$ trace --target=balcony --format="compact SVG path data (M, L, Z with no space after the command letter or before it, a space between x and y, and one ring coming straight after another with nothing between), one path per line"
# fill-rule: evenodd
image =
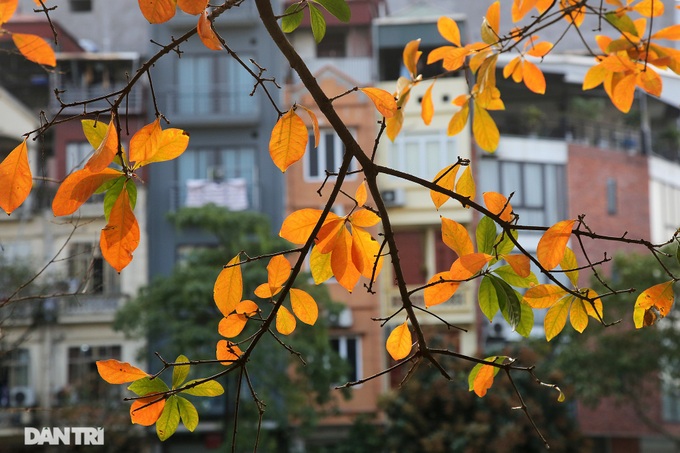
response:
M59 90L59 101L53 94L50 98L50 110L53 112L58 112L63 104L67 105L73 103L93 100L87 104L87 111L102 110L109 108L111 104L117 99L118 95L110 95L119 91L125 86L121 84L108 86L100 85L82 86L68 85L60 85L58 84L54 87ZM139 114L143 112L143 99L142 88L135 85L121 105L122 111L132 114ZM66 106L62 113L83 113L83 106L81 104L76 106Z
M110 322L123 301L123 297L118 294L79 294L79 295L48 299L38 299L13 303L0 308L0 319L6 319L9 325L27 325L31 324L40 325L54 323Z
M258 120L259 106L257 100L250 96L248 90L225 90L217 86L206 88L198 86L183 87L175 86L164 89L165 94L160 97L160 108L176 123L212 125L216 123L223 124L227 119L232 126L255 124Z

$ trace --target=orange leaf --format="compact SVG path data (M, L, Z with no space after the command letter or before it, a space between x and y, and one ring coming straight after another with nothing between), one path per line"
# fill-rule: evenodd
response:
M140 9L144 17L152 24L162 23L171 19L176 14L176 4L177 0L138 0Z
M232 313L242 299L243 289L243 281L242 272L239 264L240 260L240 254L237 254L220 273L217 278L214 285L214 300L219 310L225 317Z
M475 182L473 178L472 170L470 165L468 165L457 182L455 186L455 192L465 197L469 197L470 200L474 200L476 190L476 186ZM468 204L463 206L466 208L469 208Z
M644 89L648 93L658 97L661 95L662 89L662 80L658 73L648 66L644 71L640 71L637 75L637 85Z
M432 99L432 90L434 85L434 81L427 89L422 99L421 106L421 116L425 124L428 125L431 123L434 113L434 107Z
M323 253L330 253L336 246L341 237L342 232L346 231L344 219L339 218L326 223L325 223L318 233L316 244L318 249Z
M449 271L436 274L428 281L428 285L424 290L423 296L426 308L444 303L452 297L460 286L460 282L447 281L452 279Z
M519 277L526 278L531 274L530 266L531 263L529 257L525 255L520 254L518 255L508 255L504 256L504 258Z
M18 0L0 0L0 26L9 21L9 20L13 15L18 5Z
M123 172L110 168L104 168L101 172L95 173L85 168L70 174L62 183L59 187L53 200L52 207L55 216L63 216L72 214L104 183L108 181L122 176Z
M28 34L13 33L12 38L20 53L28 60L38 64L54 67L56 66L56 57L53 49L44 39L36 35Z
M496 37L500 36L500 3L501 2L497 1L490 5L486 12L485 19L488 24L496 36Z
M490 365L483 365L479 370L474 380L473 387L475 394L479 397L484 397L489 389L492 387L497 368Z
M373 270L376 259L379 261L375 267L375 276L379 275L382 265L383 258L378 256L380 244L372 238L371 234L359 227L354 227L352 234L352 262L360 273L365 277L369 279L373 277Z
M443 38L461 48L461 42L460 31L456 21L448 17L443 16L438 19L437 26L438 30L440 34Z
M309 325L314 325L318 317L318 308L317 304L311 295L304 291L296 288L290 288L290 296L292 308L294 313L298 318L302 322Z
M268 276L268 283L273 292L275 288L280 288L285 283L289 276L291 271L291 267L289 262L283 255L277 255L272 258L267 266Z
M374 104L379 113L386 118L390 118L394 116L398 107L393 95L382 89L371 87L360 88L360 90L369 97Z
M20 144L14 148L0 164L0 207L9 215L24 202L30 193L32 186L32 176L28 160L28 152L26 144L26 139Z
M409 41L405 47L403 53L403 61L404 65L409 72L412 79L415 79L417 75L417 64L422 52L418 50L420 39Z
M582 87L582 90L587 90L592 89L598 86L604 82L606 75L610 72L602 65L598 64L590 68L585 75Z
M449 272L451 280L465 280L471 277L481 270L493 257L490 255L483 253L473 253L459 257L452 265Z
M128 192L125 187L114 203L109 216L109 223L103 228L100 239L100 246L103 256L110 265L119 272L129 264L133 257L132 253L137 248L140 238L140 229L131 207Z
M304 244L311 234L320 218L322 211L317 209L312 209L308 208L293 212L285 219L278 235L294 244ZM329 212L325 223L340 218L331 212Z
M652 35L652 39L657 39L680 40L680 24L675 24L664 28L658 31Z
M243 314L248 317L252 317L259 312L259 308L257 304L250 300L243 300L236 306L235 311L238 314Z
M563 297L568 294L565 290L555 285L549 284L542 284L528 289L522 299L530 306L535 309L548 308L555 304L559 300Z
M510 222L513 220L512 207L506 197L499 193L495 192L484 192L483 196L485 204L490 212L499 216L500 219L506 222Z
M307 128L301 118L291 109L282 116L277 122L272 132L269 144L269 152L274 163L283 173L291 165L301 159L305 152L308 140L308 133Z
M314 112L308 108L298 104L298 107L306 111L312 122L314 136L315 138L315 142L314 146L315 148L319 146L320 136L320 132L318 120Z
M659 0L642 0L632 8L641 15L645 17L657 17L663 15L664 11L664 4Z
M527 88L533 92L539 94L545 94L546 84L545 78L541 70L534 64L529 61L523 61L523 80Z
M586 297L594 298L592 305L589 301L584 301L585 308L588 315L598 320L602 319L603 313L603 305L601 300L598 295L595 291L591 289L587 289Z
M211 22L208 18L206 9L200 15L198 20L197 27L197 33L201 41L205 47L211 50L219 51L223 50L223 46L220 40L212 28Z
M468 120L469 114L469 103L466 99L466 101L462 106L460 110L453 115L448 125L447 131L447 135L450 136L456 135L461 132L466 125Z
M281 288L273 288L267 283L263 283L256 287L253 293L258 297L262 299L268 299L274 296Z
M588 324L588 314L585 307L585 302L580 299L576 299L572 301L570 309L569 316L570 322L573 328L580 333L584 331Z
M296 322L295 318L286 307L280 306L276 316L276 327L277 331L283 335L289 335L295 330L296 326Z
M518 56L514 58L503 68L503 75L506 79L512 75L515 71L522 61L522 57Z
M134 381L149 376L146 372L125 362L121 362L114 359L110 359L106 360L100 360L96 362L97 369L100 376L107 382L111 384L121 384Z
M243 353L237 345L229 341L225 340L219 340L217 344L216 351L216 359L223 362L222 365L227 366L238 360Z
M374 226L380 222L380 217L373 212L366 209L359 209L349 216L349 222L354 226L365 228L369 227Z
M459 169L459 165L450 165L439 171L433 180L433 183L442 188L448 190L453 191L455 183L456 176ZM439 209L450 197L447 195L434 190L430 190L430 196L436 208Z
M620 79L613 87L611 98L613 104L623 113L628 113L632 105L634 98L636 83L636 74L629 74Z
M395 360L400 360L408 356L412 348L412 336L406 321L404 323L396 327L390 334L386 343L386 348L391 357Z
M356 192L355 193L355 199L357 203L358 206L364 206L367 201L368 193L367 195L366 183L364 180L357 188Z
M442 238L444 243L455 252L459 257L474 253L474 246L466 227L453 220L442 217Z
M138 399L133 402L130 408L131 422L134 424L138 424L144 426L151 426L157 421L164 409L166 400L161 396L154 396L152 397ZM160 400L150 405L150 403L161 398Z
M118 151L119 142L115 122L115 118L113 115L107 129L107 131L104 138L97 149L87 162L85 168L89 170L93 173L97 173L102 171L112 163Z
M532 46L527 52L528 55L541 58L548 54L553 48L553 44L547 41L543 41Z
M135 167L140 167L155 162L161 162L175 159L181 155L187 149L189 141L189 135L183 129L171 128L162 131L159 124L157 129L151 125L146 126L133 136L130 145L130 160L137 162ZM132 150L136 144L143 148L140 150ZM142 132L138 142L134 143L135 137ZM153 129L141 132L149 126Z
M232 338L237 336L241 333L245 326L247 321L247 317L242 314L233 313L228 316L221 319L218 326L218 333L223 336L227 338Z
M354 264L352 258L352 237L346 228L341 229L340 237L335 248L333 250L331 256L331 267L336 278L339 284L349 292L352 292L361 275L359 271Z
M158 117L154 122L147 124L134 134L130 141L129 154L130 161L138 163L145 161L156 152L161 133L160 119Z
M671 309L674 302L673 280L655 285L645 290L638 297L634 309L633 319L636 328L641 328L644 324L644 315L653 307L657 310L660 317L666 317Z
M492 152L497 148L500 138L500 133L493 119L485 108L481 107L478 102L473 102L473 135L478 145L485 151Z
M177 0L177 6L183 11L188 14L193 15L197 15L205 11L208 4L208 0Z
M567 244L570 238L575 220L563 220L550 227L543 235L539 241L536 252L539 263L547 270L551 270L558 266L564 257Z
M512 17L512 22L517 22L523 19L526 14L533 8L535 1L525 0L514 0L511 11Z

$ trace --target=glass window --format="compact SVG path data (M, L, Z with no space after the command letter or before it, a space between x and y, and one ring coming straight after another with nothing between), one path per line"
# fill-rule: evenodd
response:
M312 133L308 140L308 149L305 155L305 178L308 180L322 180L326 178L327 172L333 174L338 172L343 160L345 148L340 138L331 130L321 130L319 144L317 148L314 147L315 141ZM348 175L347 179L354 179L355 175ZM351 163L350 170L354 169L354 163Z
M396 170L411 173L416 176L431 181L437 173L442 169L457 162L458 152L455 137L449 137L444 134L402 134L395 139L394 143L390 143L389 158L389 164Z
M92 4L91 0L70 0L69 4L71 12L88 12L92 11Z
M71 142L66 145L66 149L65 164L66 174L69 174L74 171L84 168L85 164L90 156L93 152L93 147L86 141L84 142Z
M79 347L68 347L68 390L60 397L68 400L64 402L104 401L119 394L119 386L112 386L101 379L97 371L96 361L108 359L121 359L121 349L120 345L92 346L84 344Z
M353 382L362 378L361 361L360 338L351 336L341 336L330 339L331 348L343 359L347 361L349 368L348 374L346 377L346 381Z
M317 57L320 58L326 57L335 58L339 58L346 57L347 52L346 47L347 42L346 31L342 30L336 31L328 31L322 41L317 44Z
M68 262L69 292L84 292L92 294L118 294L120 291L119 285L120 281L120 277L111 266L107 264L102 256L99 246L92 243L76 243L71 245Z

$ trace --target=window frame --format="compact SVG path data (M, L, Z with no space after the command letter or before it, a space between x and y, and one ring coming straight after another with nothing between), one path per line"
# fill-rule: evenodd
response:
M347 381L351 382L355 382L363 378L363 363L362 344L361 337L357 335L331 335L329 340L331 347L339 357L349 364L350 370L347 377ZM354 359L355 363L353 364L349 361L348 350L348 343L353 340L354 342ZM337 350L333 345L333 341L338 341L338 346Z
M319 147L315 147L315 141L313 132L309 133L308 145L303 160L303 166L304 180L308 182L320 182L326 180L326 171L334 173L338 171L342 162L345 148L343 142L333 129L320 129ZM329 169L327 160L329 155L327 148L329 138L332 138L333 148L333 158L336 168ZM312 175L312 159L316 155L316 174ZM352 180L356 179L356 175L352 173L348 173L345 178L347 180ZM356 166L354 158L350 165L349 171L352 172ZM352 135L356 137L355 130L349 128ZM328 180L334 180L336 176L329 176Z

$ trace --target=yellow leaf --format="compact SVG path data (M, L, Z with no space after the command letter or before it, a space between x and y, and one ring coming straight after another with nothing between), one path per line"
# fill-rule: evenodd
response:
M412 348L412 336L406 321L404 323L396 327L390 334L386 343L386 348L391 357L395 360L400 360L408 356Z
M89 169L85 168L70 174L61 184L53 200L52 207L55 216L63 216L73 214L103 183L119 177L124 173L111 168L104 168L101 172L93 173Z
M257 304L250 300L243 300L236 306L235 311L238 314L242 314L248 317L252 317L259 312L259 308Z
M294 244L304 244L308 239L321 216L322 211L317 209L311 209L307 208L293 212L285 219L278 235ZM330 212L326 219L326 223L339 218L338 216Z
M380 217L373 212L366 209L359 209L349 216L349 222L354 226L365 228L369 227L374 226L380 222Z
M569 319L570 317L570 322L573 328L580 333L584 331L588 324L588 314L585 307L584 302L580 299L575 298L571 305Z
M547 312L544 319L544 328L547 342L549 341L561 332L565 326L569 313L571 297L566 297L553 305Z
M662 89L662 80L658 73L648 66L645 70L641 71L637 74L637 85L644 89L648 93L658 97L661 95Z
M102 171L112 163L118 151L119 142L115 122L115 118L113 115L109 124L104 138L97 149L87 162L85 168L89 170L93 173L97 173Z
M237 345L229 341L225 340L219 340L217 344L216 351L216 359L220 361L222 365L227 366L238 360L243 353Z
M134 381L149 376L146 372L125 362L121 362L114 359L110 359L106 360L100 360L96 362L97 369L100 376L107 382L111 384L121 384Z
M272 131L269 146L270 155L275 165L283 172L291 165L301 159L305 152L307 146L308 138L307 128L301 118L291 109L280 118Z
M554 305L559 300L569 293L554 284L543 284L528 289L523 296L523 300L531 307L537 309L548 308Z
M144 426L151 426L157 421L164 409L166 400L161 396L154 396L152 397L138 399L133 402L130 408L131 422L134 424L138 424Z
M514 58L503 68L503 75L506 79L510 77L515 71L522 61L521 57L519 56L518 56Z
M585 17L585 7L581 6L575 7L581 2L578 0L560 0L561 7L565 15L564 17L569 23L573 23L576 27L580 27Z
M349 292L351 292L358 281L361 275L359 271L354 264L352 258L352 237L344 226L341 230L339 239L331 254L331 268L339 284Z
M474 247L467 229L459 223L450 219L442 217L442 238L444 243L455 252L459 257L474 253Z
M485 192L483 195L484 201L486 206L490 212L496 215L502 220L506 222L510 222L513 220L512 207L506 197L499 193L495 192Z
M352 234L352 261L359 272L365 277L369 279L373 276L373 269L377 258L378 261L375 270L375 277L379 274L382 266L383 256L378 256L380 245L372 238L371 234L359 227L354 227Z
M318 120L314 112L310 109L301 105L297 106L301 108L306 111L312 123L313 131L315 139L315 143L314 146L315 148L319 146L320 136L320 132Z
M325 254L321 253L319 247L314 247L311 252L310 257L310 270L315 283L317 285L324 282L333 276L333 272L331 266L331 253Z
M452 136L456 135L461 132L466 125L468 120L469 112L469 103L467 100L462 106L460 110L453 115L448 125L447 132L447 136Z
M233 313L228 316L221 319L218 326L218 333L223 336L227 338L232 338L237 336L241 333L245 326L247 321L247 317L242 314Z
M461 40L459 28L456 22L452 19L448 17L443 16L438 19L437 26L438 30L440 34L443 38L461 48Z
M536 44L531 47L527 52L528 55L541 58L548 54L553 48L553 44L547 41L543 41Z
M156 152L160 138L161 132L160 120L158 117L154 122L147 124L134 134L130 141L130 146L129 155L130 161L138 163L143 162L150 158ZM94 136L95 143L99 136ZM97 148L100 144L94 145L93 143L93 147ZM93 129L98 132L99 128ZM85 123L83 123L83 127L85 128Z
M327 222L324 225L320 230L317 236L316 244L322 253L330 253L336 246L341 237L343 231L346 231L345 224L345 219L338 219Z
M543 235L539 241L536 252L539 263L547 270L551 270L558 266L563 258L570 238L575 220L563 220L550 227Z
M400 108L393 117L386 119L386 132L388 137L393 143L396 138L402 127L404 119L403 112Z
M588 315L598 320L598 321L602 319L603 315L603 306L602 302L597 293L593 290L588 288L586 291L586 297L594 299L592 305L589 301L584 301L584 305Z
M664 28L658 31L652 35L652 39L657 39L680 40L680 24L675 24Z
M9 21L9 20L13 15L18 5L18 0L0 0L0 26Z
M13 33L12 38L20 53L28 60L38 64L54 67L56 66L56 57L53 49L44 39L36 35L28 34Z
M574 287L578 286L579 271L577 270L578 266L575 255L572 249L566 246L564 255L560 263L560 267L565 273L571 282Z
M602 65L598 64L590 68L585 75L582 87L582 90L589 90L594 88L598 86L604 82L606 75L610 72Z
M199 15L197 26L197 33L201 41L205 47L211 50L219 51L223 50L223 44L215 33L212 27L211 22L208 18L206 9Z
M268 276L268 284L271 289L273 294L276 294L283 284L287 281L291 271L291 267L289 262L283 255L277 255L272 258L267 266Z
M436 185L450 191L453 191L457 173L459 169L459 165L450 165L439 171L433 180ZM447 195L434 190L430 190L430 196L436 208L439 209L450 197Z
M394 116L398 107L393 95L382 89L371 87L360 88L360 90L369 97L374 104L379 113L386 118L390 118Z
M492 387L494 378L496 373L496 367L489 365L483 365L480 369L473 382L473 389L475 393L478 397L484 397L489 389Z
M485 151L492 152L497 148L500 138L500 133L493 119L486 109L480 106L478 102L473 102L473 135L478 145Z
M460 281L465 280L471 277L481 270L493 257L490 255L483 253L474 253L461 256L455 260L450 269L449 273L451 279Z
M441 304L449 300L455 293L460 286L460 282L452 282L451 274L448 271L435 274L428 282L428 286L424 290L423 295L426 308Z
M417 64L422 52L418 50L420 42L420 39L409 41L405 47L403 53L403 62L411 77L414 80L417 76Z
M500 36L500 3L501 2L497 1L490 5L486 12L485 19L491 29L496 37Z
M295 288L290 288L290 298L293 311L299 320L308 325L314 325L318 317L318 307L313 297L303 290Z
M357 203L358 206L364 206L367 201L368 193L367 195L366 183L365 181L361 181L363 182L358 186L356 191L355 194L355 199Z
M628 113L632 105L634 98L636 83L636 74L629 74L620 79L613 87L612 94L610 98L617 109L624 113Z
M239 264L240 260L240 254L237 254L220 273L215 281L213 294L216 305L220 311L225 317L232 313L242 299L243 289L243 281L241 269Z
M467 165L461 176L457 182L455 186L455 192L465 197L469 197L470 200L474 200L475 195L476 191L476 186L475 182L473 178L473 173L470 165ZM463 206L466 208L469 208L468 204Z
M642 292L637 298L633 315L635 327L640 329L644 324L644 317L646 312L654 307L658 312L659 317L666 317L671 309L674 302L673 280L655 285Z
M140 228L132 210L127 189L128 188L124 188L114 203L110 213L108 223L102 230L100 238L100 246L102 255L111 266L119 273L132 261L133 253L139 244L140 238Z
M519 277L526 278L531 274L530 264L531 264L529 257L520 253L515 255L505 255L504 258Z
M208 0L177 0L177 6L183 11L188 14L192 15L196 15L200 14L206 10L208 4Z
M296 326L296 322L295 318L285 306L281 306L278 311L276 317L276 328L279 333L283 335L289 335L295 330Z
M108 126L102 122L93 120L86 119L81 121L81 123L84 135L92 147L93 149L97 149L106 136L106 134L108 131Z
M421 116L425 124L428 125L431 123L434 113L434 107L432 97L432 90L434 85L434 81L427 89L422 99L421 106Z
M32 176L28 159L28 152L26 144L26 139L20 144L14 148L0 164L0 207L9 215L24 202L30 193L32 186Z
M541 70L534 64L529 61L523 61L523 80L527 88L533 92L539 94L545 94L546 84L545 78Z
M663 15L664 11L664 5L662 1L658 0L642 0L632 8L641 15L645 17L657 17Z
M175 15L176 9L176 4L177 0L138 0L140 9L144 17L152 24L162 23L168 21Z

